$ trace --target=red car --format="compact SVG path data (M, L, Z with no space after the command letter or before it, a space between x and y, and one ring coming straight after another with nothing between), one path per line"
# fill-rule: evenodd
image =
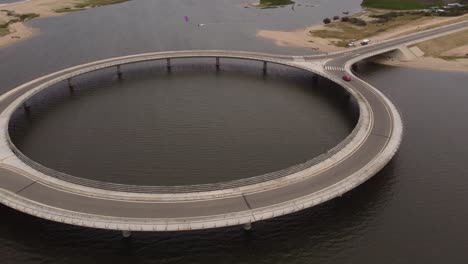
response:
M346 74L344 75L343 75L342 79L345 81L351 81L351 76L350 76Z

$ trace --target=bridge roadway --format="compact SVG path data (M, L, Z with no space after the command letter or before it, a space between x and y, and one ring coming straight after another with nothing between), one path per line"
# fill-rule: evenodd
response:
M464 29L468 26L467 21L339 53L313 56L286 56L247 52L219 51L185 51L150 53L109 59L77 66L42 77L15 88L0 97L0 202L17 210L42 218L69 224L97 228L127 231L163 231L199 229L238 225L250 228L250 223L298 211L332 199L354 188L375 174L388 163L398 149L402 136L402 123L397 109L381 92L353 75L351 68L352 64L365 58L425 39ZM245 59L285 65L302 69L320 75L337 83L349 92L359 104L360 116L355 129L344 141L328 152L308 162L281 171L237 181L215 184L165 187L151 186L133 186L96 182L78 178L48 169L30 160L19 151L9 139L8 126L12 113L38 92L55 83L80 75L105 68L114 67L136 62L181 58L195 58L199 57ZM340 79L344 71L353 76L352 82L345 82ZM325 70L335 66L341 70Z

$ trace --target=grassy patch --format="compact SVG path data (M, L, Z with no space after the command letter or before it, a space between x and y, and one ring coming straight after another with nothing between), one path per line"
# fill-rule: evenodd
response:
M88 7L101 6L114 4L121 3L128 1L129 0L86 0L83 2L75 5L75 8L83 8Z
M60 8L53 10L57 13L62 13L78 11L83 10L88 7L92 7L108 5L116 4L126 2L131 0L84 0L80 3L78 3L73 6L68 6Z
M15 18L11 20L6 24L11 23L13 23L22 21L26 21L40 16L38 15L40 14L32 13L19 14L14 11L8 10L0 10L1 11L5 12L7 15L8 16L13 17Z
M341 41L334 43L344 47L344 43L361 39L365 39L393 28L402 26L406 25L411 22L418 20L422 21L428 18L420 14L412 13L410 14L403 14L388 20L384 20L378 19L375 21L369 22L364 26L359 26L355 25L350 22L339 21L326 25L327 29L323 30L318 30L309 32L314 36L325 38L329 38L341 40Z
M466 54L462 54L459 56L453 55L447 56L441 55L445 52L463 46L468 45L468 30L464 30L456 33L425 41L417 44L416 46L420 48L424 52L426 56L429 56L448 60L452 60L462 58L466 58Z
M0 36L3 36L9 34L8 25L9 24L1 24L0 27Z
M269 7L280 6L285 5L294 4L294 2L290 0L260 0L259 7Z
M76 8L66 7L62 7L64 8L55 9L54 11L57 13L64 13L78 11L85 9L83 8Z
M7 21L2 24L0 24L0 36L4 36L9 34L10 32L9 28L8 27L9 25L14 23L26 21L36 17L39 17L39 14L33 13L31 13L19 14L13 11L9 10L0 10L1 11L6 13L8 17Z
M401 10L422 9L434 5L434 3L430 4L429 1L417 0L363 0L362 6L366 7L375 8L386 9ZM437 3L437 0L433 2Z
M468 3L464 5L466 6L460 7L458 7L447 9L443 12L438 14L440 16L460 16L468 13Z
M39 17L39 14L33 13L27 13L25 14L19 14L18 18L22 21L26 21L34 18Z

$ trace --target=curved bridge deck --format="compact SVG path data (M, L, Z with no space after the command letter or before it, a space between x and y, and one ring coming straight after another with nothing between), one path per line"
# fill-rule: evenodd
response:
M83 226L118 230L143 231L187 230L246 224L298 211L337 197L359 185L383 168L397 151L402 135L402 122L394 105L379 91L356 77L350 82L344 82L340 78L344 71L352 75L350 68L352 64L364 58L393 49L397 46L467 27L468 22L439 28L343 53L306 57L280 56L248 52L212 51L189 51L154 53L115 58L73 67L32 81L14 89L0 97L0 202L6 205L29 214L59 222ZM156 188L139 191L122 185L120 189L108 188L106 184L94 186L67 178L59 178L53 170L42 169L40 165L28 162L27 157L23 157L9 141L8 124L12 113L36 93L57 82L63 81L85 73L105 68L143 61L191 57L238 58L285 65L306 70L329 79L341 85L357 100L360 110L360 119L352 134L331 152L297 170L287 170L278 177L265 177L243 184L197 187L179 192L169 189ZM326 67L340 67L343 71L327 71Z

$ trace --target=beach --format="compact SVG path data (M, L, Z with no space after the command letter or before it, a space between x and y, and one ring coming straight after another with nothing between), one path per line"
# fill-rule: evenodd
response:
M7 11L12 12L18 15L27 14L36 14L41 18L56 16L59 16L67 13L67 11L79 10L95 6L87 6L88 3L92 3L85 0L29 0L27 1L23 1L7 4L0 5L0 10L8 10L6 11L0 11L0 25L9 23L8 28L11 34L0 36L0 47L4 47L29 38L39 33L39 30L31 28L24 24L27 20L24 21L11 23L10 21L17 19L17 17L9 15ZM121 2L125 0L116 1L102 1L102 4L109 4ZM97 5L101 2L96 1Z

